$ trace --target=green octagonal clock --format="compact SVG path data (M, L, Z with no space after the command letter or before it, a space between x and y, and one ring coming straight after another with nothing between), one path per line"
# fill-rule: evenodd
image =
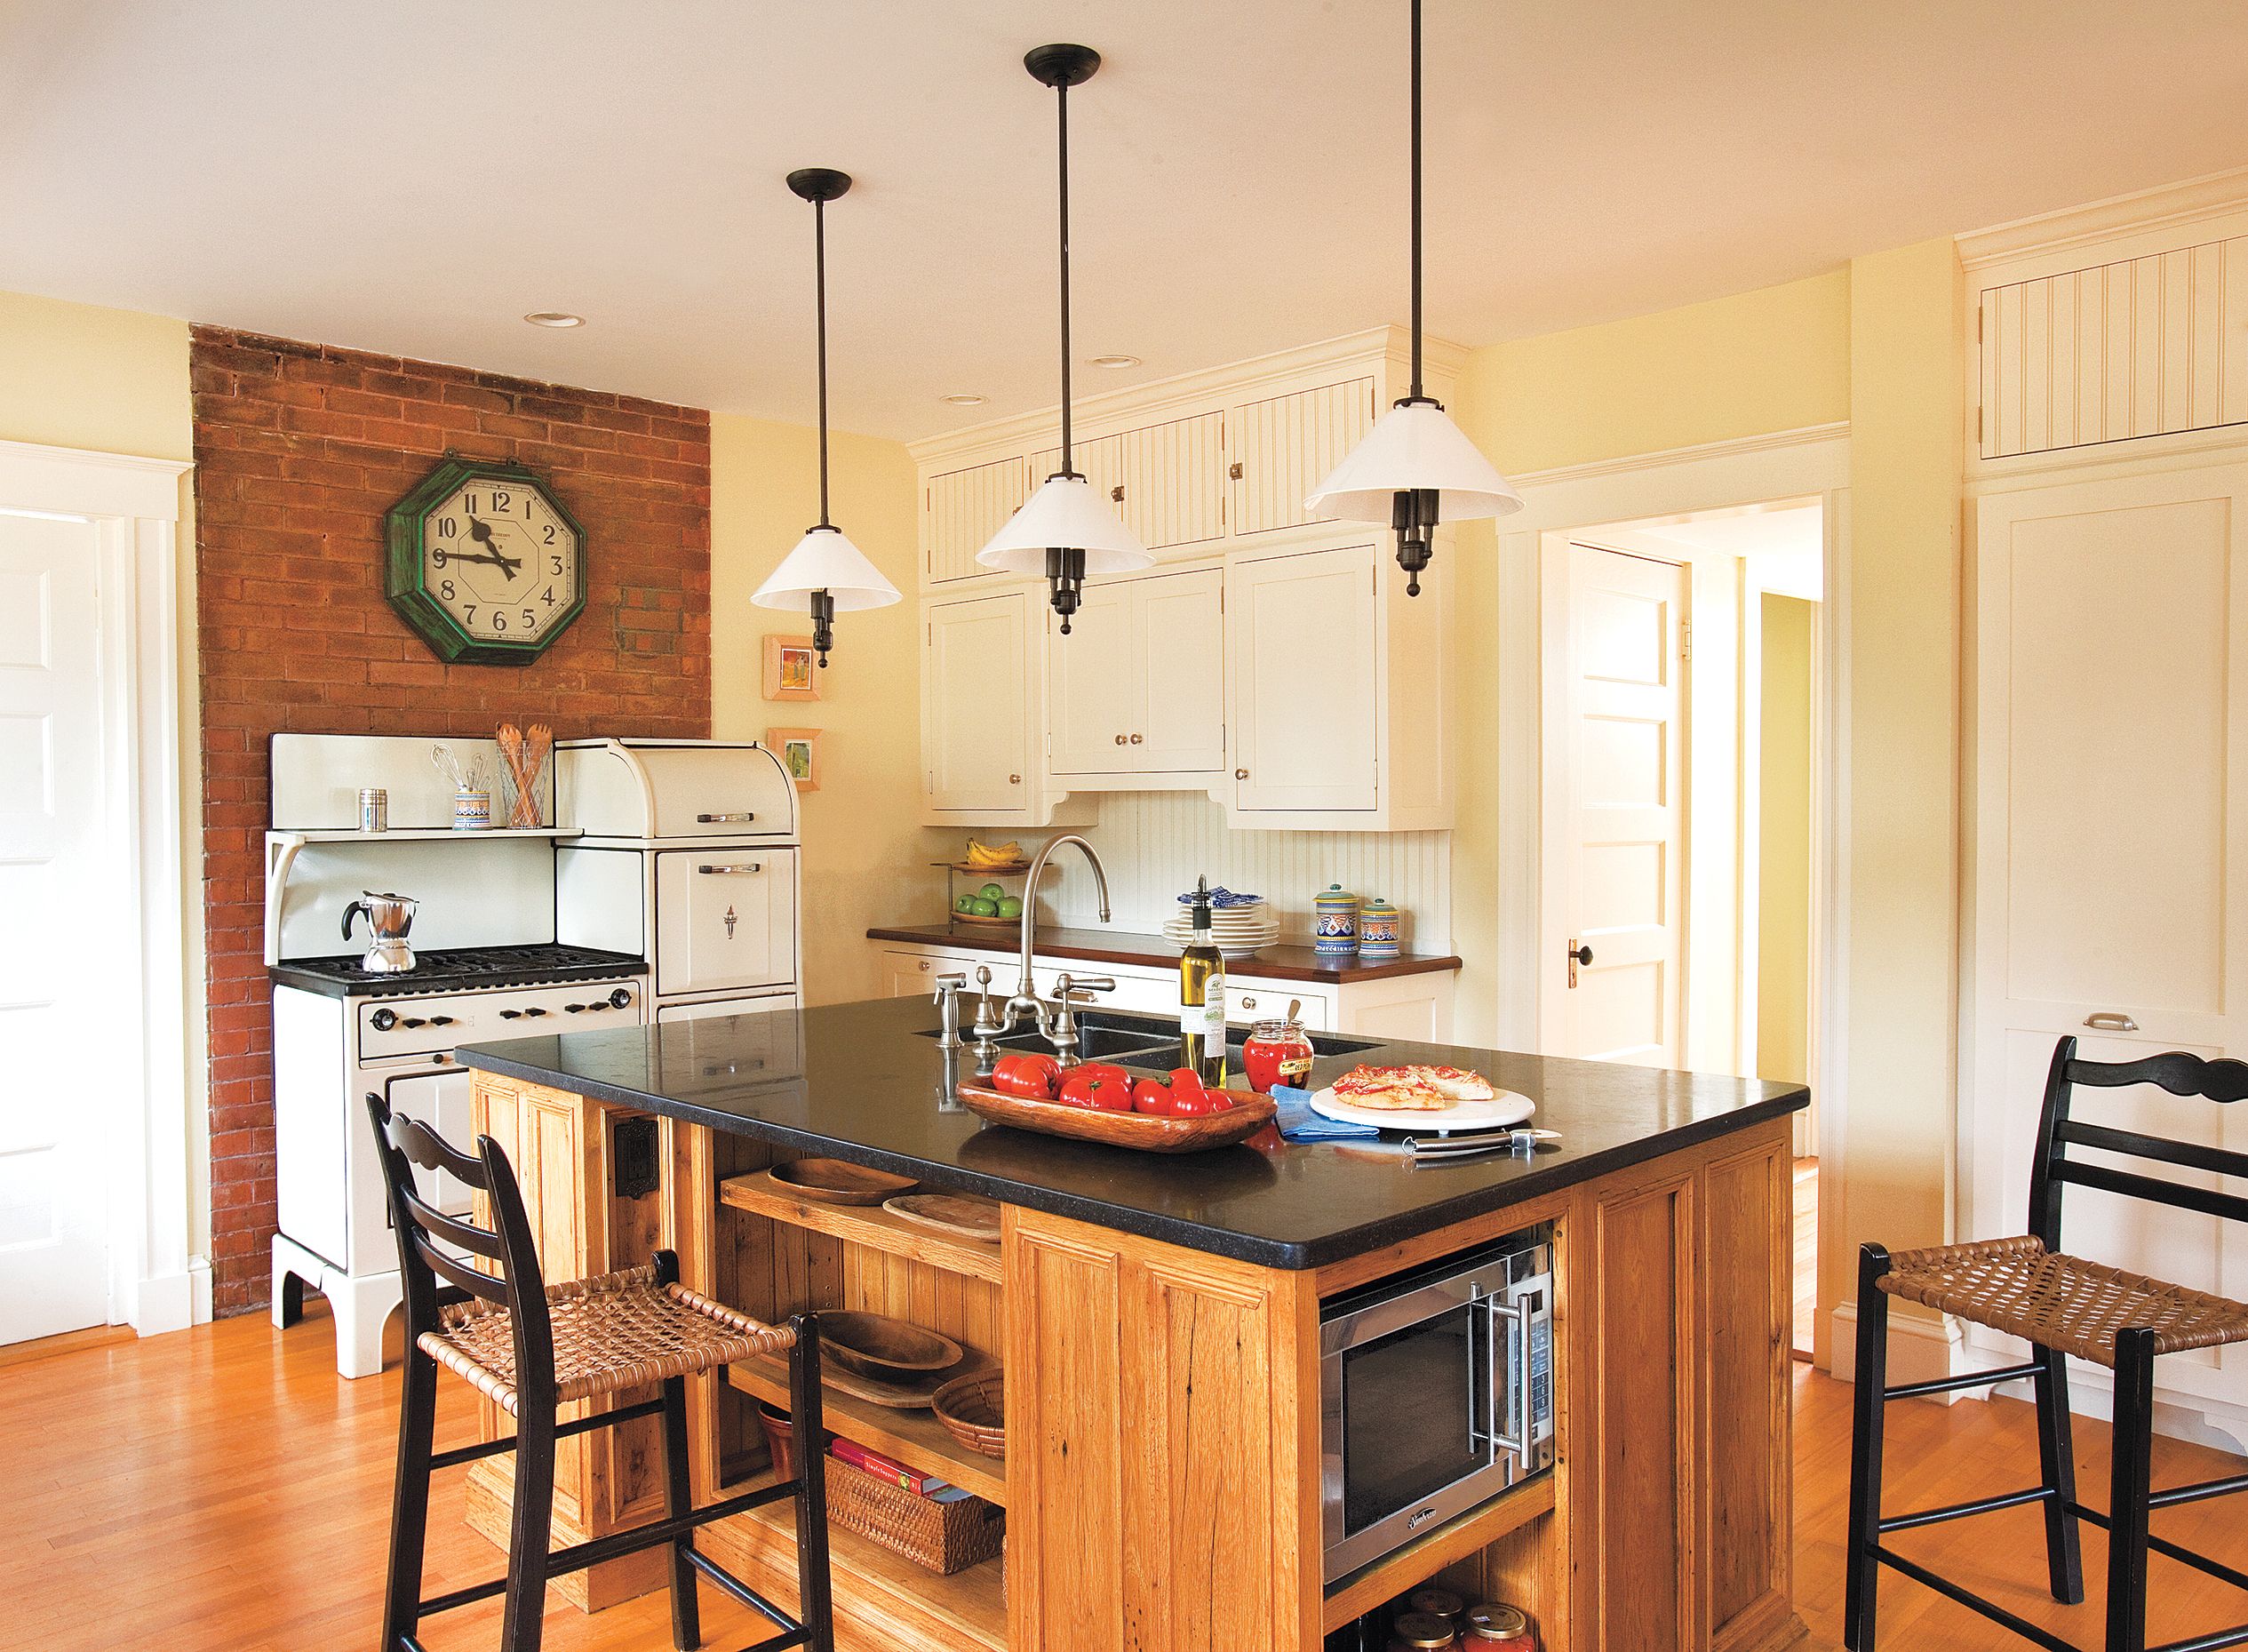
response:
M386 595L392 606L443 660L481 664L529 664L576 619L586 603L586 543L583 531L543 478L519 463L469 461L450 454L388 512Z

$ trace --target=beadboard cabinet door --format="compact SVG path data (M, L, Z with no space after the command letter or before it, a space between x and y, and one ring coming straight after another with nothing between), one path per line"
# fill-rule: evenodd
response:
M933 585L992 574L974 558L1026 499L1032 486L1029 467L1017 457L934 475L925 483L921 538L926 580Z
M1356 546L1238 561L1228 570L1227 651L1232 668L1233 806L1238 811L1372 811L1376 806L1378 704L1374 547Z
M1374 413L1375 379L1364 377L1246 403L1232 411L1233 458L1231 472L1233 533L1238 536L1276 531L1335 519L1307 509L1304 500L1372 426Z
M923 703L926 803L931 811L958 811L962 818L999 818L1032 808L1036 787L1031 784L1031 726L1034 700L1029 647L1030 595L1019 590L977 599L929 604L926 610Z

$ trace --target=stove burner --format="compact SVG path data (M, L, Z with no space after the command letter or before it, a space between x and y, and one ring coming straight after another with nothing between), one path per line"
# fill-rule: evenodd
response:
M537 944L419 952L416 969L405 973L376 973L361 968L359 955L286 960L273 969L275 978L331 990L339 985L348 995L388 995L401 993L465 990L626 977L646 972L645 960L627 954L558 944Z

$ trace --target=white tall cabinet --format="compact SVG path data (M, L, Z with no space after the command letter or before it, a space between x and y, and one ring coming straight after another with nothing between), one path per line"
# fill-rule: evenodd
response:
M1060 461L1047 414L1015 419L915 445L922 481L921 594L924 613L924 823L1040 826L1072 817L1072 797L1118 791L1202 790L1220 803L1233 827L1358 831L1440 830L1453 824L1447 682L1450 585L1439 576L1419 598L1407 598L1383 529L1319 517L1303 502L1405 383L1405 335L1388 329L1088 401L1079 406L1072 462L1156 556L1146 571L1088 581L1066 637L1048 609L1045 582L985 569L974 559L986 539ZM1458 352L1434 345L1431 381L1442 390Z

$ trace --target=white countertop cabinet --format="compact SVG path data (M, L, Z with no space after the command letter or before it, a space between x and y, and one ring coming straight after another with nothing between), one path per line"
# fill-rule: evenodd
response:
M1447 684L1450 605L1441 563L1418 599L1406 599L1383 529L1317 518L1302 502L1406 383L1403 331L1389 328L1080 403L1073 460L1157 557L1150 571L1088 582L1070 636L1060 635L1041 581L983 569L975 554L1059 460L1049 413L1002 421L913 445L922 480L924 825L1042 826L1089 818L1089 794L1144 790L1206 790L1237 828L1396 832L1448 828L1453 810ZM1458 352L1431 347L1431 388L1444 394Z

